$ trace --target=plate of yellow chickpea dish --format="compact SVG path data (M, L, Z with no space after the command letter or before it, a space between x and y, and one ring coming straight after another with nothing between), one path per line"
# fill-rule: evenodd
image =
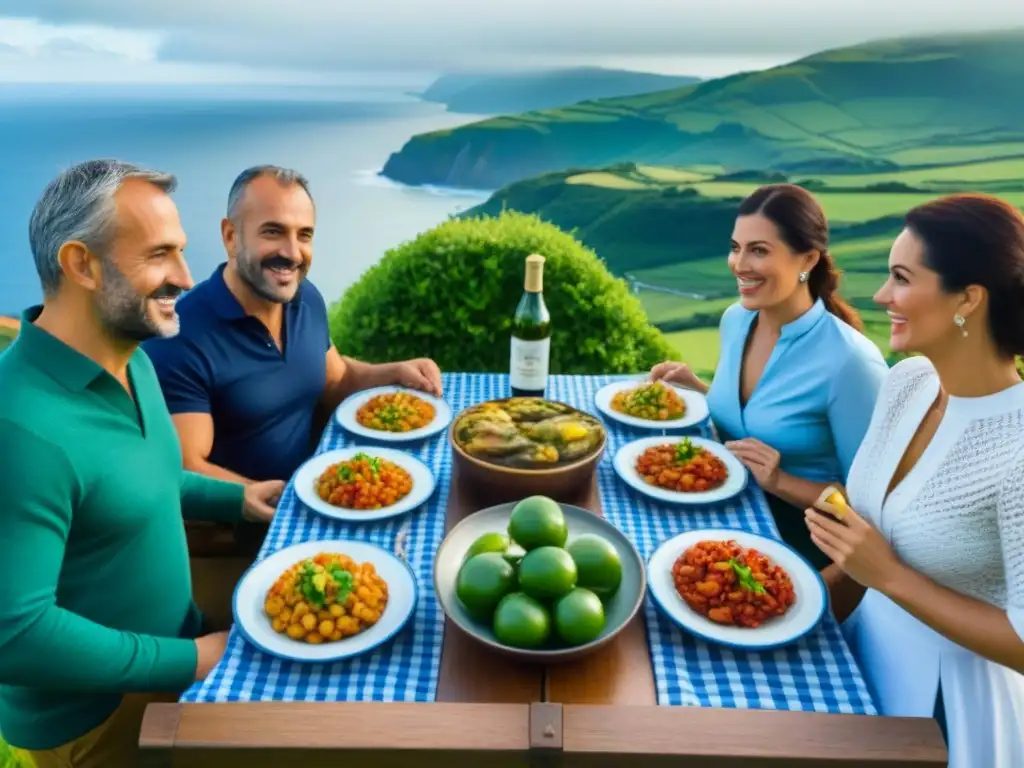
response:
M335 411L335 418L338 424L352 434L379 441L392 442L405 442L427 438L445 430L453 416L452 409L446 401L424 392L396 386L383 386L357 392L344 400Z
M233 605L235 624L245 639L261 651L280 658L296 661L321 662L335 661L363 654L392 639L405 625L413 613L417 598L417 586L413 572L401 559L377 546L359 540L305 542L280 550L257 563L244 575L235 592Z
M643 378L632 378L613 382L601 388L595 395L595 406L606 416L629 426L659 430L685 428L700 424L708 418L709 410L705 396L701 392L660 381L650 381Z

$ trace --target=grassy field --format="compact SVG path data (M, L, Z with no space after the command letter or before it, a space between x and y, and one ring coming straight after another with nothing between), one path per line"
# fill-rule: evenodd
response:
M697 375L709 382L718 363L719 357L719 347L718 332L716 328L697 328L678 332L671 332L665 335L671 344L680 352L684 359Z
M908 208L950 191L975 191L996 194L1014 204L1024 207L1024 152L1020 155L944 164L934 161L927 167L912 166L882 173L792 174L786 180L812 188L832 223L856 223L884 217L902 215ZM744 198L771 178L744 181L722 180L707 172L683 167L662 167L638 164L634 168L617 172L605 170L578 173L565 177L564 183L617 190L660 192L669 189L679 192L689 188L710 199ZM905 190L885 191L871 188L881 185L901 185ZM1001 144L990 151L1001 152Z
M17 334L17 321L4 317L0 317L0 353L13 341ZM0 763L0 768L2 768L2 763Z

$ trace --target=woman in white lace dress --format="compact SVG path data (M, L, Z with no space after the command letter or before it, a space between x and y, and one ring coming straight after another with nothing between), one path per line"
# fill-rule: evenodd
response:
M880 395L868 431L851 467L847 491L852 510L843 524L813 509L805 512L812 539L834 562L825 572L838 618L843 619L850 601L858 605L842 626L884 715L936 717L945 732L953 768L1023 768L1024 762L1024 387L1013 357L1024 352L1024 219L1017 209L992 197L956 194L912 209L889 257L890 275L874 299L886 307L891 320L891 348L917 354L893 366Z

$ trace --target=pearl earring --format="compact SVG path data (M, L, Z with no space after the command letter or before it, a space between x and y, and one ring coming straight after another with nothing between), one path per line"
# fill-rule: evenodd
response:
M968 332L964 326L965 326L966 319L958 313L959 314L954 315L954 321L955 325L961 329L963 337L968 337Z
M799 282L802 283L806 283L809 277L808 272L804 271L803 271L799 273Z

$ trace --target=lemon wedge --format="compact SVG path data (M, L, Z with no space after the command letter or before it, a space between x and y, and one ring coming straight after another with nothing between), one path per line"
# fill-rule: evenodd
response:
M839 520L843 520L846 516L849 510L848 503L840 490L833 486L829 486L821 494L816 505L824 511L830 513Z
M588 430L580 424L568 424L561 427L560 434L565 441L572 441L582 439L587 436Z

